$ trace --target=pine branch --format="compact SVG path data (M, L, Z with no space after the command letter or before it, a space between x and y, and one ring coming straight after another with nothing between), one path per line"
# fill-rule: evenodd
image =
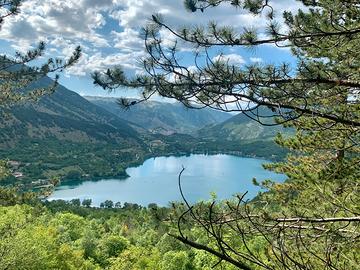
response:
M192 36L193 38L188 37L187 35L183 35L173 29L153 16L153 21L161 27L163 27L169 31L174 35L184 41L196 44L197 45L206 47L215 46L247 46L251 45L254 46L266 44L272 44L280 42L289 41L295 42L298 40L303 40L315 38L333 37L335 36L339 37L343 36L348 38L356 35L360 33L360 28L348 29L347 30L330 32L323 31L315 33L304 34L290 35L282 35L278 34L277 38L272 38L259 40L253 39L254 40L246 39L238 39L218 42L207 39L206 40L202 40L195 36ZM220 38L215 38L218 40Z
M348 217L328 218L308 218L304 217L288 218L279 218L275 219L275 221L284 223L289 222L301 222L316 223L320 223L339 222L360 222L360 216L356 216L354 217Z

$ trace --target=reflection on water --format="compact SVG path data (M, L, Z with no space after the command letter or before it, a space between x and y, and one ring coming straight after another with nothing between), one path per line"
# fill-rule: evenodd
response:
M267 161L258 159L238 157L227 155L190 155L192 156L173 157L175 156L153 158L146 160L141 166L127 169L127 173L131 176L129 178L121 180L114 179L110 180L90 181L86 181L81 183L71 182L66 185L62 185L56 188L55 192L49 197L50 200L55 199L62 199L69 200L75 198L85 199L86 198L91 198L94 205L98 205L105 200L109 199L115 202L129 202L144 205L151 203L155 203L166 206L170 201L180 201L181 199L177 183L179 173L184 165L185 170L182 176L182 185L185 195L189 201L194 202L204 199L210 199L210 192L216 192L219 199L223 199L228 198L237 193L248 191L248 198L253 198L260 189L252 184L252 178L255 177L259 180L270 178L277 181L283 181L286 177L264 170L261 165Z

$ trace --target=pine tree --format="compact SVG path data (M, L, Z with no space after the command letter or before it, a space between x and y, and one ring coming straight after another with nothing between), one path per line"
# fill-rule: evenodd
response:
M270 1L254 0L243 1L223 0L186 0L185 5L190 12L202 12L223 4L230 4L237 8L245 9L254 14L267 14L268 28L261 33L251 29L244 29L239 33L230 27L210 23L208 27L194 27L175 29L169 27L161 16L153 15L151 23L143 30L148 58L142 60L145 74L128 79L120 67L93 75L94 82L105 89L111 90L120 87L142 88L144 101L155 94L176 99L189 107L201 105L227 111L239 111L260 122L259 107L267 107L273 111L278 123L296 128L296 135L290 138L279 135L275 141L293 151L286 161L265 166L269 169L286 174L289 179L283 184L266 181L259 184L270 191L261 194L252 202L245 201L243 196L221 203L214 202L189 205L186 201L187 209L178 220L179 235L172 235L186 244L209 253L241 269L356 269L360 260L359 254L360 192L360 165L359 144L360 110L359 101L360 79L360 2L352 0L345 1L333 0L301 1L307 8L294 14L285 11L282 17L289 30L282 31ZM278 66L258 64L246 67L233 66L220 58L215 61L210 56L210 50L215 47L255 47L264 44L271 44L283 47L289 47L298 61L296 67L284 64ZM183 66L179 59L178 47L181 42L195 45L196 70ZM160 30L168 31L181 41L167 48L160 35ZM198 242L200 231L184 234L189 223L199 227L209 239L208 243ZM135 104L123 99L122 104L127 107ZM259 36L265 32L265 39Z

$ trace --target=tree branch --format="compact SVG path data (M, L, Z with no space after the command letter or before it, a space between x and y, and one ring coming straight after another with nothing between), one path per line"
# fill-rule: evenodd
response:
M242 262L237 261L215 250L210 248L207 246L194 242L183 237L171 234L168 234L172 237L182 242L183 243L199 250L203 250L212 254L221 259L230 263L235 266L239 267L240 269L247 270L252 270L253 268Z
M348 217L328 218L308 218L304 217L288 218L279 218L275 219L275 221L280 222L300 222L319 223L338 222L360 222L360 216L355 216L357 217Z

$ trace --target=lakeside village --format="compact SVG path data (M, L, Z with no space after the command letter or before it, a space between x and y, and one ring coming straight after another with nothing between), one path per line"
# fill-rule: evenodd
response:
M44 179L40 179L29 181L16 181L18 182L17 187L24 190L42 191L43 197L46 197L50 195L54 187L60 183L60 179L57 177L51 177L53 178ZM26 176L22 169L27 167L30 166L30 163L23 163L19 161L13 160L11 160L7 162L7 163L11 176L19 180L26 178Z

